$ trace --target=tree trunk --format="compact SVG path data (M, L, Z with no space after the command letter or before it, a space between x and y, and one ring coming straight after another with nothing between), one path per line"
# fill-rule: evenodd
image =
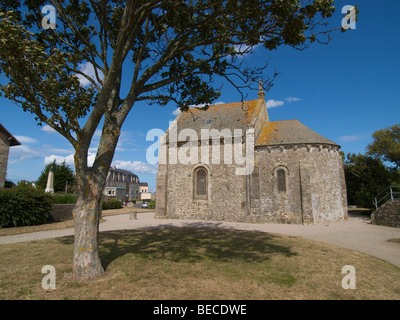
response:
M74 243L73 266L73 275L75 279L82 280L99 277L104 273L99 256L98 238L99 236L99 223L101 212L101 189L98 195L91 190L90 192L90 196L86 198L82 195L78 196L77 204L74 209Z
M88 167L87 159L88 149L90 140L83 140L79 141L79 147L76 151L74 158L75 162L75 167L78 189L78 197L76 205L73 211L75 233L74 231L74 238L73 275L76 280L81 280L95 278L105 274L99 256L99 248L98 244L99 236L99 222L101 214L101 201L102 193L111 164L120 133L120 126L116 125L115 119L111 118L106 113L105 122L96 157L92 167Z

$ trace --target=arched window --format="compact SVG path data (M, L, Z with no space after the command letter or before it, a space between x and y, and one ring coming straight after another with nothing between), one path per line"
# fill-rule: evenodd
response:
M194 191L193 189L194 199L196 199L207 200L208 196L208 181L207 172L205 168L203 167L198 167L194 172L194 187L193 185Z
M278 191L282 192L286 192L286 174L284 170L283 169L279 169L278 171L277 169L277 181Z

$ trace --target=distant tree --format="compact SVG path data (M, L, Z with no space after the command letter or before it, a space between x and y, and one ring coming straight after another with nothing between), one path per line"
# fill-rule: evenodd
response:
M66 189L66 185L70 187L76 184L76 179L73 170L68 166L64 162L60 164L56 164L55 160L51 163L47 164L36 182L36 186L40 188L45 189L47 185L48 176L50 171L54 172L54 177L53 188L55 192L62 192Z
M394 168L390 168L384 165L381 159L363 154L354 154L348 153L344 163L347 191L348 203L351 204L366 208L374 208L373 200L382 190L392 184L396 184L400 182L399 172Z
M391 162L395 165L397 169L400 169L400 124L397 124L390 127L375 131L373 134L374 141L367 146L367 154L375 156L385 161Z

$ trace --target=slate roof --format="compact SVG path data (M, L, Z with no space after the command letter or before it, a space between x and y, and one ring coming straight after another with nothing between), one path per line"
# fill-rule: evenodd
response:
M224 129L230 129L233 136L235 129L242 129L242 135L245 135L246 129L254 127L254 121L258 116L260 109L263 105L265 99L257 99L253 100L214 105L205 110L198 108L191 108L189 112L180 113L177 117L174 122L178 134L182 129L193 129L196 133L199 140L201 139L201 129L216 129L221 132ZM255 144L256 146L271 145L306 144L325 144L338 146L336 143L328 139L313 131L296 119L297 120L290 120L270 122L265 122L261 128ZM170 130L173 127L172 124L166 133L167 142L168 144ZM178 141L187 141L187 136L180 140L178 135Z
M336 143L324 137L310 129L306 126L296 119L297 120L292 120L269 122L265 123L260 132L260 134L255 144L258 145L276 145L299 144L325 144L338 146Z
M256 99L254 100L222 104L210 106L207 110L202 110L199 108L191 108L189 112L180 113L176 119L177 127L177 133L184 129L191 129L195 130L199 138L201 137L201 129L216 129L220 131L224 129L230 129L232 134L234 133L233 129L242 129L242 134L244 135L246 129L257 114L259 109L263 102L262 100Z
M4 126L0 124L0 132L3 132L7 138L10 144L10 146L17 146L22 144L7 130Z

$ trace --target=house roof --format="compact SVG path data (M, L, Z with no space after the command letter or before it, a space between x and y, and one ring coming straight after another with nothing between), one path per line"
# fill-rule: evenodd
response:
M14 146L21 145L21 143L7 130L4 126L0 124L0 132L1 132L6 135L8 141L10 146Z
M224 129L230 129L234 135L233 129L242 129L242 135L245 135L245 130L254 118L258 114L258 110L262 104L263 100L256 99L254 100L222 104L210 106L207 110L202 110L199 108L192 108L187 112L180 113L176 119L177 131L178 133L185 129L194 129L200 139L201 137L201 129L216 129L220 131ZM179 142L181 139L177 138Z
M138 176L130 171L122 169L119 169L115 167L111 167L110 170L110 172L120 173L130 175L137 177L138 177Z
M320 144L337 145L336 143L324 137L310 129L299 121L296 119L292 120L269 122L265 123L262 128L256 142L256 145L276 145L299 144Z

